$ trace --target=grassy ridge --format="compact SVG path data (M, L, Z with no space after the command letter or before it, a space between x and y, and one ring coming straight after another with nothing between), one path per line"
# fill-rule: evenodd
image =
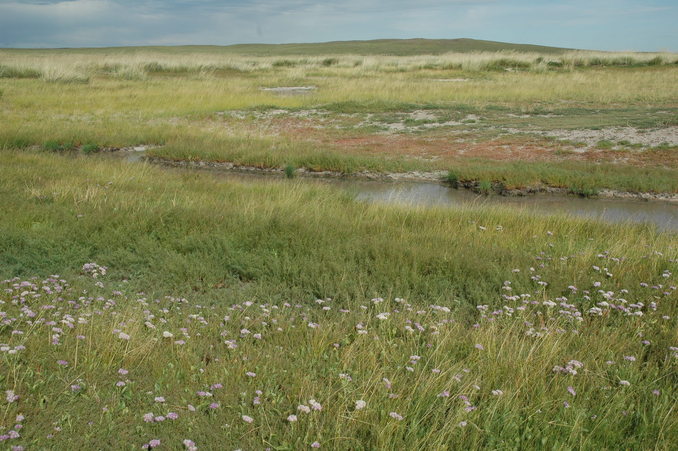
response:
M318 442L325 449L466 448L673 448L677 431L675 333L676 235L659 234L649 226L608 225L562 217L535 217L500 209L412 209L361 204L328 188L283 181L249 185L120 161L29 152L1 151L0 209L13 214L0 215L0 277L21 276L3 283L0 332L1 389L8 399L0 416L4 443L34 447L85 447L138 448L159 439L161 448L179 449L187 438L203 450L227 447L301 449ZM82 266L93 261L109 267L105 275L97 266Z
M238 54L253 56L287 56L291 55L314 56L347 54L360 55L393 55L397 56L418 55L434 55L453 52L498 52L503 51L526 52L536 52L550 54L563 53L569 49L527 44L517 44L482 40L459 38L461 39L384 39L360 41L337 41L321 43L261 44L242 44L223 46L144 46L97 48L67 49L68 53L95 52L110 54L131 54L150 51L169 54L204 53ZM4 49L17 52L44 53L60 53L65 49Z
M315 55L338 54L376 55L390 55L401 56L430 54L435 55L454 52L462 53L477 52L499 52L503 51L522 52L536 52L548 54L560 54L569 49L536 45L507 43L501 42L460 38L462 39L386 39L362 41L340 41L323 43L303 44L279 44L275 45L255 44L248 44L228 46L228 50L240 54L261 56L270 55Z

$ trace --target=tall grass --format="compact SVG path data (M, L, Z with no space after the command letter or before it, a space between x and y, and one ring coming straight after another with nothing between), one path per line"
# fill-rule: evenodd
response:
M0 322L0 443L30 449L136 449L158 445L170 449L305 449L482 449L674 449L676 440L676 336L678 249L674 235L647 225L619 225L484 206L447 209L368 205L334 189L282 179L252 184L84 153L137 144L160 145L148 154L178 160L229 161L253 166L284 168L290 177L303 168L343 171L449 171L450 184L481 179L486 190L537 182L563 186L584 194L599 186L646 191L678 191L674 167L509 162L423 159L403 154L341 149L319 135L307 113L312 109L330 125L352 124L355 128L325 130L334 137L350 137L367 117L434 108L454 118L495 114L500 125L508 112L559 110L563 123L578 126L605 111L619 123L672 124L678 90L673 54L519 53L511 52L425 56L290 55L244 56L203 48L180 52L159 48L51 51L0 50L0 280ZM261 87L312 85L318 88L306 96L277 96ZM487 130L468 125L469 139L489 139ZM276 122L257 119L278 109L285 109ZM284 133L290 120L298 134Z
M309 448L316 442L325 449L528 448L673 448L678 425L675 418L676 240L645 226L608 225L558 216L537 217L498 208L418 209L365 205L325 187L313 187L284 180L252 185L117 161L32 152L2 151L0 208L13 214L0 216L0 277L20 277L2 282L3 322L0 326L0 386L6 398L0 417L5 443L41 448L138 448L159 439L162 447L177 448L188 438L200 448Z
M370 172L374 175L403 172L423 171L438 172L454 167L457 181L470 182L482 180L499 183L508 188L543 188L548 187L571 188L575 186L593 191L606 188L634 192L658 192L673 193L678 192L678 181L673 168L649 167L640 171L634 167L617 165L609 163L592 166L585 162L500 162L487 159L467 159L459 158L429 161L400 155L387 158L371 155L369 151L347 151L328 145L268 136L258 137L242 134L224 136L214 131L208 138L187 134L183 134L167 141L165 146L148 151L149 156L171 161L211 162L218 163L228 162L237 165L263 168L281 168L288 164L313 171L334 171L346 174L356 174Z
M335 55L329 54L317 56L250 56L234 54L225 54L219 51L183 52L172 53L149 50L140 50L133 53L114 53L93 49L74 52L0 50L0 61L6 68L6 73L16 73L18 77L25 70L45 74L68 70L68 77L77 76L84 79L99 75L126 79L131 74L143 77L153 74L163 74L170 75L180 73L207 76L227 76L274 70L323 70L327 72L347 71L387 73L426 70L442 71L449 70L461 70L473 72L515 70L540 72L549 71L571 71L578 68L595 67L629 67L674 65L678 59L678 55L671 53L650 53L571 51L560 54L508 51L460 53L450 53L439 55L390 56L382 55Z
M581 120L560 123L584 126L601 116L599 109L616 111L605 116L619 115L614 124L642 124L675 123L675 116L654 114L660 107L671 113L678 94L678 73L673 67L653 65L619 70L597 66L608 59L670 62L669 55L578 53L540 55L525 53L472 53L397 57L391 56L350 56L322 57L254 57L205 52L171 53L147 50L130 53L93 51L0 51L0 88L2 95L0 146L8 148L42 146L49 142L117 147L141 144L168 145L155 153L168 157L231 161L252 166L279 167L289 164L319 170L360 171L448 170L456 161L422 161L415 156L381 155L342 149L298 138L280 137L277 131L261 130L251 124L218 123L213 113L227 110L320 109L336 116L435 108L456 114L467 110L478 115L489 115L491 107L501 111L557 111L556 116L575 117L584 114ZM556 164L554 168L529 164L530 183L547 183L563 187L578 185L636 190L675 191L672 168L653 168L641 172L622 166L616 175L606 166L583 170L575 165ZM504 163L488 173L482 163L465 162L465 178L499 180L518 187L521 177ZM280 96L261 87L311 85L318 88L305 96ZM563 64L553 71L532 70L534 65L547 65L555 57ZM573 71L561 70L562 66L573 66ZM584 64L598 68L581 68Z

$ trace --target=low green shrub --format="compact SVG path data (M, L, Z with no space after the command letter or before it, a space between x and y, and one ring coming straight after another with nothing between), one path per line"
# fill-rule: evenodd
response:
M99 151L99 146L95 144L89 143L87 144L86 144L81 147L81 151L86 154L89 154L94 153Z
M0 65L0 78L40 78L43 74L41 72L35 69L27 68L14 67L5 65Z
M295 178L294 177L296 172L296 168L293 165L289 164L287 165L286 165L284 169L285 177L289 179Z
M44 143L42 147L44 151L57 152L73 151L77 146L71 142L62 142L54 140L49 140Z
M569 187L569 193L585 198L589 198L597 196L598 192L597 188L592 187L588 187L579 185Z
M489 181L485 180L481 180L478 184L477 190L481 193L487 195L489 195L492 190L493 190L492 183Z
M326 59L322 60L322 65L327 67L331 66L336 65L339 63L339 59L337 58L324 58Z
M459 184L459 179L456 173L452 171L448 171L448 173L443 180L453 188L458 190Z
M272 63L273 68L274 67L293 67L297 66L297 62L296 62L292 60L285 59L283 60L277 60Z

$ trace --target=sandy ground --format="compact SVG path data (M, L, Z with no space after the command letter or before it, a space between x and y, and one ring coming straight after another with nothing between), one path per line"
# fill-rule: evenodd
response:
M586 161L594 163L605 162L643 167L647 166L678 167L678 151L658 145L678 146L678 127L643 129L628 127L610 127L597 130L583 129L514 128L497 125L475 114L458 115L454 120L442 116L443 112L435 110L417 110L409 112L379 113L336 113L320 109L294 110L272 109L263 111L229 111L218 114L235 120L254 119L250 123L259 133L288 136L292 139L314 142L334 148L356 153L408 156L425 160L454 160L460 158L477 158L504 161ZM522 117L511 112L507 117ZM605 148L598 145L602 141L606 142ZM222 126L229 127L230 122L225 122ZM549 114L538 117L553 117Z
M678 126L655 129L638 129L631 127L614 127L597 130L584 129L568 130L557 129L551 130L530 131L530 133L537 134L542 136L555 138L572 142L579 142L584 143L588 146L593 146L602 141L609 141L616 144L622 142L626 142L632 144L639 144L646 147L655 147L664 144L674 146L678 146ZM525 132L516 129L515 132Z
M239 119L249 117L263 121L278 120L283 118L309 120L307 127L322 129L347 129L363 127L375 127L382 130L377 133L412 133L435 129L451 128L455 132L470 124L482 124L484 119L474 114L468 114L457 120L443 120L437 111L417 110L411 112L391 113L393 117L385 121L380 114L334 113L318 109L291 111L280 109L262 111L229 111L218 114ZM643 147L654 147L662 145L678 146L678 127L674 126L654 129L641 129L630 127L611 127L599 129L553 129L497 127L488 122L488 127L497 128L508 134L529 134L562 140L568 143L578 143L590 148L602 141L608 141L616 145L639 145ZM283 94L288 93L296 94L312 91L314 87L299 87L261 88ZM535 117L544 118L558 117L558 115L546 114L533 116L508 113L506 117L519 118Z

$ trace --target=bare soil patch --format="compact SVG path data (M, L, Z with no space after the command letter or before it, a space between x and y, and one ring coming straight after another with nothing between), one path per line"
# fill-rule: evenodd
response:
M563 130L565 129L543 130L530 130L531 133L567 141L584 143L588 146L593 146L602 141L608 141L615 144L623 143L638 144L647 147L655 147L664 144L672 146L678 146L678 126L655 129L639 129L631 127L618 127L604 128L599 130L585 129ZM508 129L505 130L514 133L524 133L524 130Z

